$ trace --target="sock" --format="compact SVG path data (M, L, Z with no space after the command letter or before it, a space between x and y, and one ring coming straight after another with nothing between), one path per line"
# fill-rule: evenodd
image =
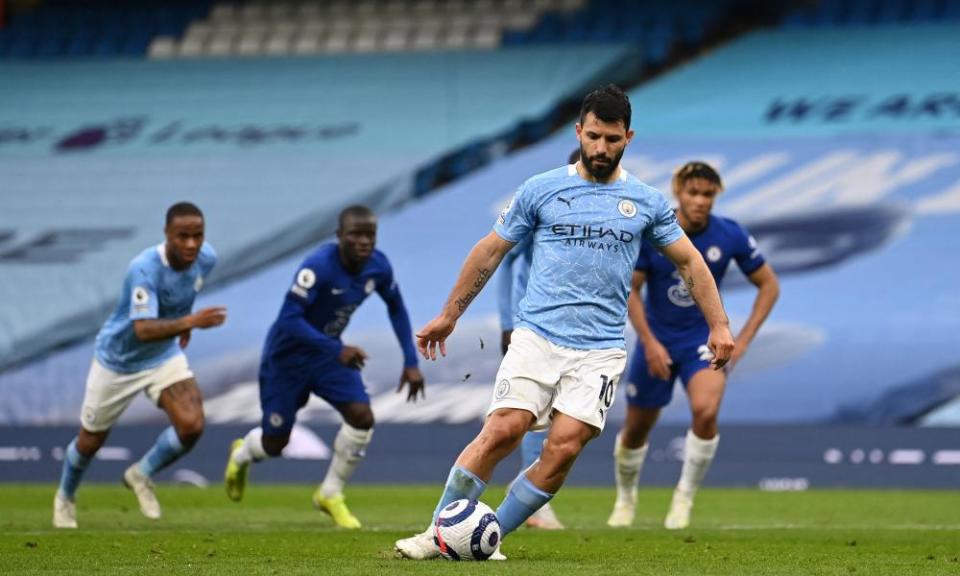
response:
M548 429L541 431L530 431L525 434L522 440L521 447L521 457L522 459L521 470L525 471L539 458L543 448L543 444L546 439L548 434Z
M322 497L329 498L341 494L346 483L364 457L366 448L372 439L373 429L365 430L354 428L343 422L336 436L334 443L334 453L326 475L321 487Z
M66 500L74 501L76 491L81 481L83 474L91 459L81 454L76 448L76 437L67 446L64 456L63 465L60 483L58 491Z
M636 504L637 487L640 475L648 449L649 443L635 449L625 448L621 442L621 437L618 433L616 437L614 453L615 475L617 490L617 503Z
M501 535L505 536L519 527L533 514L552 499L554 495L543 491L538 488L526 477L525 473L521 473L519 477L513 482L507 494L495 512L501 526Z
M151 477L158 472L168 466L175 461L187 451L181 442L173 426L169 426L160 434L155 443L139 462L140 469L146 476Z
M262 430L259 426L250 430L244 438L244 442L242 446L232 454L232 458L235 463L239 465L243 465L262 460L268 457L268 455L263 448L262 443Z
M471 472L465 468L455 465L451 469L446 482L443 494L433 514L433 523L435 524L440 511L450 503L460 499L479 499L487 484Z
M680 480L676 489L692 499L702 482L713 460L719 441L719 435L709 440L703 440L696 436L692 430L688 430L685 443L684 458Z

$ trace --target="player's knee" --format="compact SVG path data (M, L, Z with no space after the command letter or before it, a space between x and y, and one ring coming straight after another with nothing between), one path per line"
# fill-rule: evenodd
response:
M363 409L354 410L345 415L344 419L347 424L352 427L361 430L369 430L373 428L375 423L374 414L368 405Z
M99 433L92 433L82 430L78 436L76 442L76 450L82 455L87 458L92 458L99 450L105 442L107 436L107 432Z
M562 469L567 468L575 461L584 446L577 438L560 438L558 439L548 438L541 456L541 460L552 462L557 467Z
M182 445L188 449L193 447L202 435L205 427L204 417L202 413L180 421L175 427L178 437Z
M695 426L699 428L713 428L717 426L718 409L719 407L713 404L705 404L692 407L692 415Z
M502 418L492 419L484 426L478 439L486 451L491 452L502 450L515 445L522 437L525 430Z
M289 435L281 436L271 436L263 435L261 441L262 446L267 455L274 457L280 456L283 450L289 441Z

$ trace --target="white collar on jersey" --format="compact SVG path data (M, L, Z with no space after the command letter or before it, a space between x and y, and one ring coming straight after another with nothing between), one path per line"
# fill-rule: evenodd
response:
M617 180L623 181L627 181L628 173L622 166L619 166L620 173ZM568 176L572 176L578 173L576 167L577 163L568 165Z
M162 263L165 267L170 268L170 265L167 256L165 248L165 241L157 246L157 251Z

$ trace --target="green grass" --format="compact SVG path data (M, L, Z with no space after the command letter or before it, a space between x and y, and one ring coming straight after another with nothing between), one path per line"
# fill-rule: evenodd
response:
M960 574L960 492L816 491L793 493L770 493L751 490L703 490L698 498L691 529L677 533L661 529L669 498L667 489L643 490L635 528L617 531L604 526L614 497L612 489L565 488L554 505L570 529L560 532L517 531L504 542L507 563L413 562L394 558L392 542L421 529L433 506L439 487L355 486L348 491L350 507L366 526L362 531L340 531L310 505L311 486L251 486L243 504L229 503L219 486L208 489L162 486L158 490L165 518L155 523L141 517L131 494L121 487L88 485L81 488L78 513L79 531L56 531L50 527L53 486L0 485L0 574L276 574L282 576L297 574L524 574L553 576L627 574L844 574ZM492 488L483 500L495 506L502 495L502 488Z

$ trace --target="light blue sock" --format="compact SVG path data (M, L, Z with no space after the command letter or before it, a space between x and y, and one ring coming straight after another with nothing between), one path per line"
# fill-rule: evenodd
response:
M521 455L522 461L521 470L525 471L539 458L543 448L543 444L546 439L548 434L548 429L541 431L530 431L525 434L522 440L521 447Z
M486 486L484 482L468 470L459 466L454 465L451 469L446 482L443 494L433 514L433 522L434 524L441 510L450 503L460 499L465 499L476 500L481 496Z
M532 484L525 474L521 473L519 477L513 482L505 498L496 511L496 515L500 523L502 536L505 536L519 527L535 512L552 499L554 495L543 491Z
M139 466L142 472L149 477L163 469L175 461L186 452L174 428L170 426L161 433L152 447L139 461Z
M59 488L59 492L69 500L74 500L76 491L81 481L83 474L91 459L81 454L76 448L76 437L67 446L64 456L61 478Z

